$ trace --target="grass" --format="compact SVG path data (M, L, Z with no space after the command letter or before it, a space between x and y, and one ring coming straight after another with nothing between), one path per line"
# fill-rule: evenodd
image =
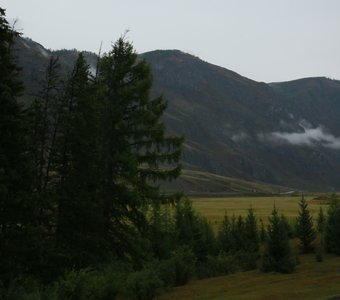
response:
M220 300L229 299L238 300L259 299L263 300L304 299L314 300L319 299L325 300L340 295L340 257L328 255L323 262L316 262L314 254L299 255L300 263L293 274L262 273L258 270L247 272L241 272L236 274L200 280L195 280L184 286L173 288L158 299L165 300L180 300L184 299L195 300ZM246 215L249 208L253 208L257 218L262 218L265 223L273 208L274 204L290 221L294 221L298 214L300 197L286 196L273 196L271 197L192 197L194 208L202 215L206 217L217 229L226 211L230 215ZM315 220L321 205L326 213L329 199L311 195L305 196L311 213Z
M314 255L305 255L300 257L301 263L293 274L286 274L262 273L259 271L244 272L226 276L193 281L185 286L175 288L162 296L158 299L164 300L173 299L179 300L183 299L202 300L220 300L225 299L242 300L246 300L250 299L255 300L259 299L264 300L305 299L314 300L321 299L325 300L335 296L340 295L340 257L327 257L324 262L315 262Z
M224 195L236 194L251 195L269 195L274 193L277 194L291 191L291 188L259 182L249 181L244 180L231 177L228 177L206 172L184 169L181 174L180 178L170 183L163 183L162 185L165 190L170 191L184 191L188 194L195 195L209 195L213 194Z
M267 223L268 217L271 214L274 204L278 210L286 216L290 222L294 222L298 214L299 208L298 203L300 199L300 196L273 196L269 197L213 197L215 198L207 197L191 197L195 210L208 219L216 230L218 228L222 221L226 212L231 217L234 213L237 217L239 215L246 216L248 208L252 207L257 218L262 219L265 224ZM328 202L321 200L314 200L316 197L312 195L305 197L309 206L310 212L316 221L316 219L321 205L325 213L327 213Z

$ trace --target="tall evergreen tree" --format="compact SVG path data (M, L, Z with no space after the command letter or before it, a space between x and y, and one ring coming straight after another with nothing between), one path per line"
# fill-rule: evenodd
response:
M46 69L45 77L41 84L41 90L33 102L31 107L32 123L32 129L33 151L35 160L36 176L35 180L36 180L35 186L39 195L43 196L47 191L51 182L53 182L53 175L56 175L55 156L56 155L57 139L60 128L60 116L63 108L61 99L62 89L62 82L60 74L60 66L58 57L51 56Z
M257 227L257 221L252 208L249 208L247 216L245 222L245 231L244 235L245 241L245 247L244 251L255 253L259 252L259 235Z
M265 251L263 256L262 267L262 271L267 272L274 271L284 273L290 273L295 269L296 261L292 254L292 251L289 244L289 240L287 231L286 227L278 213L278 212L275 206L270 217L267 233L268 233Z
M332 201L329 207L327 215L327 219L325 231L325 237L326 249L327 251L335 254L340 255L340 203L338 199L337 199L334 194L332 197Z
M161 205L158 203L153 203L152 207L150 219L149 239L152 245L153 251L155 256L159 259L169 259L171 252L175 250L177 243L177 234L175 226L175 220L172 214L171 214L169 206L165 205Z
M301 247L303 252L305 253L310 252L313 248L311 243L315 240L316 234L313 224L313 220L312 217L309 212L308 205L308 204L304 198L303 194L299 203L300 211L299 209L299 214L297 218L297 227L296 225L297 232L297 236L300 240Z
M321 205L318 213L317 224L317 229L319 233L324 233L326 224L326 216L325 216L322 208Z
M67 250L68 264L75 266L85 266L96 263L107 255L108 249L107 245L103 239L102 209L98 195L101 172L99 169L100 143L99 137L101 133L100 122L100 104L95 101L95 87L90 79L89 67L82 54L79 54L73 70L66 83L65 89L61 97L59 106L62 107L59 118L59 125L54 161L58 176L56 187L57 196L56 201L58 209L57 229L58 241Z
M27 120L26 115L18 100L22 87L18 77L19 69L14 61L12 47L15 39L19 34L9 26L5 16L5 10L0 7L0 279L6 280L14 274L21 272L27 269L27 256L30 246L28 240L30 237L30 231L34 210L33 204L30 203L31 181L32 177L30 159L28 151L27 130Z
M103 172L102 179L102 197L105 226L108 238L111 242L111 248L119 252L134 248L126 237L126 233L137 227L140 233L147 229L145 216L141 212L140 208L155 201L165 201L165 197L161 195L157 182L161 180L170 180L175 178L179 175L180 169L179 161L181 150L182 138L165 135L165 127L160 118L164 112L166 105L162 98L150 99L150 93L152 82L151 67L143 60L138 59L132 45L121 37L113 46L112 50L101 59L98 77L99 99L105 108L103 122L103 147L101 155Z
M231 250L231 243L230 238L231 228L231 224L228 216L226 212L225 214L222 223L218 231L217 237L218 247L220 251L227 253Z

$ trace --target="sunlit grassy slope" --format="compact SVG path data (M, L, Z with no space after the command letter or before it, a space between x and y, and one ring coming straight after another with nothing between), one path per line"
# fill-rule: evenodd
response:
M218 227L226 213L230 216L234 215L238 216L239 215L246 216L248 208L253 208L254 212L258 219L262 219L264 223L267 223L268 217L271 213L274 206L275 205L277 209L287 217L289 221L293 222L297 216L299 208L298 203L301 197L302 196L285 196L258 197L191 197L195 210L208 219L215 228ZM329 201L320 199L314 195L304 196L309 205L309 209L313 217L316 218L321 206L326 214Z
M188 194L199 194L203 195L210 194L224 194L229 195L233 194L254 195L260 195L277 194L291 191L291 188L254 181L248 181L231 177L228 177L201 171L184 169L179 179L176 180L169 183L164 183L163 185L166 190L175 191L184 191Z
M325 261L321 262L316 262L313 255L305 255L300 257L301 263L293 274L284 274L262 273L258 271L243 272L232 275L193 281L184 286L175 288L160 297L161 300L182 300L186 299L201 300L223 300L227 299L238 300L255 300L259 299L264 300L308 300L326 300L336 296L340 296L340 257L326 257Z

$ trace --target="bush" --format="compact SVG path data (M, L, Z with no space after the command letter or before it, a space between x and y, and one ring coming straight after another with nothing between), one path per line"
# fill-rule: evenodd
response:
M126 284L126 291L129 296L133 299L140 300L151 300L161 292L163 286L163 282L160 279L155 271L151 269L146 269L141 271L132 273L128 278Z
M59 299L66 300L110 300L115 298L119 291L121 291L126 280L128 269L129 271L129 266L125 266L116 264L106 266L99 270L86 269L82 269L78 271L72 270L65 274L63 278L58 281L55 286L58 292Z
M175 275L174 280L174 285L183 285L187 283L191 279L195 273L196 258L191 249L187 246L182 246L173 251L169 264L173 269L173 274Z
M257 268L258 267L257 264L259 257L259 256L258 252L250 252L240 251L235 254L236 259L241 270L246 271L253 270Z
M0 300L39 300L43 299L52 300L57 300L56 294L54 298L52 293L47 297L43 297L47 295L38 283L38 282L30 277L20 277L11 281L9 285L5 289L5 286L0 283Z
M206 262L203 262L199 264L197 270L197 274L199 278L204 278L225 275L235 273L238 269L238 262L235 256L224 254L226 253L221 253L217 256L208 256Z
M149 266L151 269L155 270L159 277L163 282L165 286L172 286L183 285L191 279L195 273L196 258L192 251L190 247L186 246L180 246L175 250L171 253L171 257L166 260L157 261L152 262Z
M296 257L290 256L285 256L281 258L277 259L271 256L266 253L263 257L261 269L264 272L272 272L287 273L285 274L291 273L294 271L295 267L298 263Z

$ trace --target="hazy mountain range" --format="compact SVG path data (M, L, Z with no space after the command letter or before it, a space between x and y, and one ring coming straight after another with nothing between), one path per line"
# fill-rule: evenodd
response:
M177 50L157 51L141 54L152 66L154 78L153 95L163 94L169 105L164 119L169 131L185 135L186 139L183 161L185 169L208 172L220 175L254 181L258 181L300 189L336 191L340 186L340 81L323 78L309 78L279 83L262 83L251 80L224 68L207 63L196 57ZM65 72L69 71L78 54L77 50L69 50L51 51L29 39L19 39L16 46L19 65L23 67L22 78L26 86L24 97L25 101L32 99L37 91L38 84L43 78L46 66L50 55L58 55ZM86 56L94 72L98 56L87 51Z

